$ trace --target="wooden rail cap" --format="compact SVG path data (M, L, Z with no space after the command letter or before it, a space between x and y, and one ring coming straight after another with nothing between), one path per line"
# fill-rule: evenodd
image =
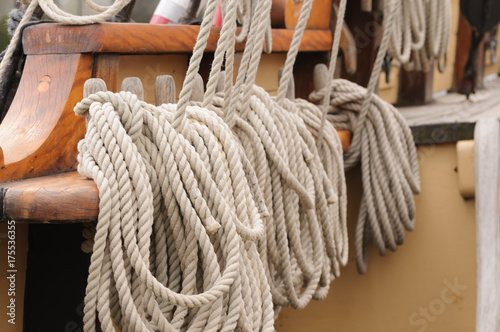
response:
M19 222L80 222L97 220L99 209L99 193L93 180L89 180L75 172L60 174L22 180L2 184L0 188L0 215L1 221L12 220Z
M53 23L42 23L25 29L23 37L23 46L25 54L65 54L98 53L139 54L192 53L199 31L199 26L183 25L160 25L133 23L105 23L81 26L72 26ZM329 51L332 43L332 35L329 29L323 30L305 30L299 51ZM284 29L272 29L273 52L284 52L288 51L294 30ZM208 41L206 51L211 53L215 50L220 32L220 27L212 27ZM245 43L238 43L235 51L243 51Z

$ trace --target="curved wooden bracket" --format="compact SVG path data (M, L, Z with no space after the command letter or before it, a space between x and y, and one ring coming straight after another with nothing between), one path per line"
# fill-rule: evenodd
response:
M84 136L85 130L84 119L74 115L73 106L82 99L84 81L92 76L92 56L76 54L72 55L49 55L28 56L26 62L23 75L17 93L7 114L0 126L1 155L0 162L0 182L70 171L75 169L77 152L77 143Z

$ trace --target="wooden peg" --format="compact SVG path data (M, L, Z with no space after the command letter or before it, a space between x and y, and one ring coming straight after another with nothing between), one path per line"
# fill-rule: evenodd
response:
M83 94L84 98L86 98L95 93L102 91L107 91L107 87L105 82L102 79L98 78L92 78L85 81L83 90ZM87 126L87 124L88 120L86 116L85 118L85 122Z
M155 102L157 106L164 104L174 104L176 101L176 93L175 82L172 76L168 75L160 75L156 77L155 86Z
M286 98L291 99L295 99L295 82L293 76L292 77L288 85L286 94ZM280 68L279 70L278 77L278 81L280 81L282 76L283 68Z
M92 78L87 80L84 84L83 94L84 98L86 98L95 93L102 91L107 91L106 83L101 79L99 78Z
M195 83L194 83L192 91L190 100L193 101L199 102L203 101L204 91L204 83L202 78L200 74L197 74L195 78Z
M314 91L319 91L324 88L327 84L328 80L332 78L329 77L328 69L326 65L322 63L319 63L315 65L313 72L313 77ZM350 131L344 130L337 131L340 138L343 150L347 150L350 145L352 134Z
M314 91L319 91L324 88L327 84L329 78L328 69L326 65L322 63L319 63L314 67L313 76Z
M225 71L220 71L222 72L219 72L217 80L216 93L222 92L224 91L225 83Z
M123 80L121 87L121 91L128 91L133 93L137 96L139 100L143 101L144 99L144 91L142 83L140 79L136 77L128 77Z

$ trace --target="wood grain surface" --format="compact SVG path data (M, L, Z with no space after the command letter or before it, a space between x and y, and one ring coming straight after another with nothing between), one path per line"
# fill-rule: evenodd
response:
M57 54L94 53L147 54L176 53L192 52L199 30L199 26L181 25L155 25L135 23L105 23L82 26L73 26L51 23L46 23L27 28L24 33L23 44L25 54ZM329 51L332 40L331 32L328 28L321 30L306 30L301 44L300 51ZM284 52L288 50L294 30L280 29L272 29L273 52ZM213 27L208 40L206 51L211 53L215 50L220 31L220 27ZM242 51L245 43L238 43L235 51Z
M10 181L18 179L58 173L69 171L74 169L76 163L77 149L77 143L84 136L85 130L84 119L75 115L73 108L82 98L84 81L91 77L92 71L91 55L55 55L28 56L18 91L8 112L0 127L0 145L4 161L0 165L0 181Z
M93 180L86 179L76 172L70 172L61 174L41 177L17 181L2 184L1 192L3 200L2 220L16 220L16 222L79 222L93 220L97 220L99 208L99 194L96 186Z

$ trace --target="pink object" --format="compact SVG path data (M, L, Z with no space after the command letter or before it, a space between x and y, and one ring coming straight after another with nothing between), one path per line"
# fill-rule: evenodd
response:
M213 26L222 26L222 17L221 4L219 0L215 15L214 16L213 22Z
M159 15L153 15L149 23L152 24L167 24L172 22L166 18L163 17Z
M158 4L156 9L150 21L151 24L165 24L172 23L177 24L183 16L185 16L187 12L187 9L190 3L190 0L161 0Z

